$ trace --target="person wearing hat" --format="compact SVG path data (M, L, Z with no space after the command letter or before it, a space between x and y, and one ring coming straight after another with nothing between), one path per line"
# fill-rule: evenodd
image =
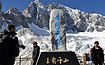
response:
M103 65L104 59L104 53L102 52L104 52L102 48L99 46L99 42L97 41L94 42L94 46L95 47L91 48L91 60L93 65Z
M40 48L37 44L37 42L33 41L33 48L32 55L32 59L33 65L36 65L37 60L40 52Z

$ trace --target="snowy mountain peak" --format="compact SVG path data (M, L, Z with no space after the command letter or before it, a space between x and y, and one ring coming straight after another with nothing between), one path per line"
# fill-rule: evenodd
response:
M35 14L33 13L37 13L36 8L37 10L37 7L35 3L33 2L31 2L27 8L23 11L23 15L26 17L31 17Z
M44 5L40 2L38 1L40 0L35 0L34 2L37 6L38 7L44 7Z
M6 12L8 13L3 14L3 15L0 20L0 31L5 30L3 29L7 28L8 24L13 24L15 25L18 32L17 31L17 35L19 39L19 43L23 43L26 47L26 49L21 52L20 55L20 56L29 57L33 54L31 53L32 49L32 41L37 41L38 43L39 46L40 44L41 51L51 51L52 49L52 44L50 42L49 25L50 13L52 10L53 9L63 9L61 10L65 11L66 17L66 29L67 33L66 36L67 50L71 50L76 52L77 53L82 54L87 52L87 54L94 43L94 41L99 40L100 44L103 47L101 48L105 48L103 44L104 44L105 38L105 16L103 16L100 14L95 14L97 13L92 14L86 13L77 9L73 9L69 7L59 4L52 3L47 6L45 6L40 2L38 0L34 0L36 1L30 3L28 7L22 12L21 12L17 9L12 7ZM29 64L26 60L26 64L25 61L23 65L27 65ZM75 32L79 34L72 34L70 33L74 33ZM17 61L17 63L16 65L19 63ZM93 33L90 33L91 32Z
M20 12L17 8L15 8L11 7L7 12L9 14Z
M35 2L39 2L39 0L35 0Z
M20 26L22 25L24 27L28 27L29 29L29 25L27 24L31 23L30 24L32 23L39 27L39 28L43 29L44 28L48 28L49 30L49 25L50 13L52 10L53 9L63 9L61 10L65 11L66 15L66 29L67 31L76 32L86 32L84 31L92 32L96 30L97 31L101 31L105 30L105 17L104 17L100 14L92 14L86 13L77 9L73 9L69 7L59 4L55 4L54 2L48 5L49 6L44 6L42 3L37 0L34 0L36 1L30 3L28 7L21 13L18 9L14 8L13 7L8 10L6 14L3 15L3 21L4 21L8 24L13 23L17 25L15 26ZM19 23L20 24L16 24L15 22Z

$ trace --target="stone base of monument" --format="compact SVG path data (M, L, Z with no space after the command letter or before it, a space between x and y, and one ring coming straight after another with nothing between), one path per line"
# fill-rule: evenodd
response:
M53 52L41 52L41 53L36 64L37 65L80 65L77 59L75 52L68 52L70 51L65 52L61 51L63 52L57 52L59 51L55 52L57 51Z

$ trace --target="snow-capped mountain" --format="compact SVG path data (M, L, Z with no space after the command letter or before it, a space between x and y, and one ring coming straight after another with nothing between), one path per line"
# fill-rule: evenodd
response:
M29 42L29 39L28 39L27 35L31 37L28 37L30 38L37 37L38 39L34 38L39 41L40 45L42 43L47 45L47 48L49 47L48 44L50 44L49 35L50 35L49 30L49 25L50 13L52 9L63 9L65 11L66 15L66 23L67 39L67 43L71 43L72 44L67 45L68 51L71 47L71 51L72 50L80 52L79 51L84 50L82 49L80 50L79 45L80 47L84 46L85 47L83 43L84 43L87 40L93 39L91 41L93 40L94 36L92 38L87 36L82 36L84 37L79 36L75 37L77 36L68 36L70 32L74 33L75 32L84 32L82 33L87 34L89 33L83 33L85 32L90 32L99 31L100 33L105 30L105 17L100 14L94 14L84 13L82 10L82 12L79 10L70 8L66 6L64 6L60 4L58 4L52 3L47 6L45 6L40 2L38 0L34 0L36 1L30 3L28 7L22 12L21 12L17 9L12 7L6 12L8 13L2 14L2 16L0 22L0 31L5 30L3 29L7 28L8 24L11 24L12 23L16 25L16 28L19 33L18 34L19 39L21 39L21 42L26 45L27 44L29 43L31 45ZM33 34L35 35L31 36L29 34L28 31L33 32L35 33ZM89 48L91 48L91 44L87 45L88 43L86 45L87 50ZM23 28L27 28L30 30L26 31L26 30L28 30ZM28 34L24 33L23 33L24 31L28 33ZM28 40L28 43L26 43L26 40ZM85 38L86 40L83 42L83 41ZM72 46L73 44L77 44L73 46ZM81 39L77 39L79 38L81 37ZM71 37L70 39L68 38ZM24 35L26 34L26 36ZM103 36L102 38L104 38ZM45 40L46 38L46 42ZM98 40L97 38L96 40ZM48 50L50 50L48 49L46 49ZM41 40L38 40L39 39ZM47 41L47 44L46 43ZM51 47L50 49L51 50Z
M28 7L22 12L21 13L18 9L11 7L4 15L3 13L2 19L0 23L0 29L2 29L4 25L4 24L8 24L12 23L16 25L18 27L22 26L20 27L24 28L22 27L26 28L30 28L28 24L32 24L32 23L36 25L37 26L42 29L45 28L49 29L49 25L50 13L52 9L63 9L65 11L66 15L66 28L67 32L85 32L85 31L89 32L93 32L94 30L98 31L102 31L105 30L105 17L100 14L95 14L97 13L92 14L86 13L77 9L73 9L66 6L64 6L60 4L58 4L52 3L47 6L45 6L40 2L38 0L34 0L36 1L30 3Z
M97 13L92 14L86 13L77 9L73 9L63 5L59 4L52 3L47 6L45 6L40 2L38 0L34 0L36 1L30 3L28 7L22 12L21 12L16 8L11 7L4 15L3 13L1 18L0 16L0 31L5 30L3 29L7 28L8 24L10 24L12 23L16 25L17 33L18 39L19 37L19 42L20 44L24 44L26 47L26 49L25 50L19 49L21 50L20 55L20 56L27 57L31 57L32 53L31 54L32 48L32 41L37 41L41 48L41 51L51 51L52 49L52 45L50 44L50 40L49 25L50 13L52 9L63 9L65 11L66 15L66 32L67 30L66 39L66 44L67 50L75 51L77 54L81 55L89 52L91 47L93 46L95 41L99 41L100 42L100 46L104 49L105 49L105 45L104 43L105 39L104 35L105 37L105 16L103 16L100 14L95 14ZM23 64L27 65L31 62L23 62ZM17 63L15 64L17 65Z

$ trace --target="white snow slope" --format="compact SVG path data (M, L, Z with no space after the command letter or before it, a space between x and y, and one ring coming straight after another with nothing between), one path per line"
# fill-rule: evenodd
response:
M95 41L99 41L100 44L99 44L104 50L105 48L105 31L101 32L93 31L95 32L90 33L92 32L87 32L73 33L67 33L66 36L66 44L67 50L70 50L75 52L80 55L83 55L85 53L89 53L89 52L91 48L92 47L93 47ZM41 52L44 51L51 51L52 49L52 45L50 43L50 37L48 31L49 30L44 30L43 28L43 30L35 26L35 27L30 26L34 29L36 30L34 32L38 34L39 35L31 35L28 33L24 33L24 35L19 36L19 42L25 45L26 47L27 48L20 53L21 56L26 56L24 57L28 56L31 56L32 46L32 41L37 41L39 46L41 47ZM43 32L47 31L47 33L45 33ZM20 34L19 32L18 34ZM45 36L43 35L45 34Z
M85 53L89 53L89 52L91 48L92 47L93 47L95 41L99 41L100 45L104 50L105 48L105 31L101 32L99 32L93 31L95 32L90 33L92 32L87 32L73 33L67 33L66 36L66 46L68 51L70 50L75 52L77 55L81 56ZM32 55L32 50L33 46L32 45L32 41L37 41L39 46L40 46L41 52L46 51L50 51L52 50L52 46L50 42L50 36L46 36L46 35L48 32L49 30L42 29L44 30L42 30L36 26L35 27L32 23L31 25L32 25L31 27L36 30L34 32L39 34L37 35L33 35L33 31L32 33L31 31L26 29L25 27L25 29L21 29L21 31L24 31L20 33L20 29L17 33L18 33L19 43L22 44L23 44L27 47L26 48L25 50L21 50L20 55L22 57L31 57ZM30 61L25 61L21 63L24 65L28 65L32 62ZM40 34L45 31L46 31L47 31L47 33L46 33L44 37L44 34ZM16 61L15 65L18 65L19 63L20 62ZM38 33L39 30L41 33ZM19 34L20 34L22 35L19 36ZM28 32L30 31L31 33Z

